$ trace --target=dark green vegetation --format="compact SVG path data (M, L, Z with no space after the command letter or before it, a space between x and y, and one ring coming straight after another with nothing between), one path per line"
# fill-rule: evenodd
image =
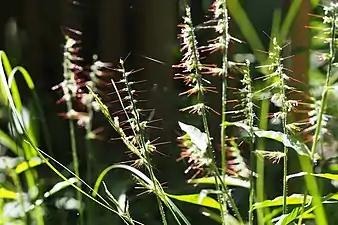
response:
M239 1L235 0L163 1L144 0L143 2L123 1L108 2L80 1L68 2L50 13L50 18L61 11L65 21L59 23L62 47L42 61L43 44L31 38L40 38L36 32L47 33L46 22L36 16L44 6L35 1L19 8L27 13L26 41L14 19L9 20L3 40L4 49L0 54L0 224L164 224L279 224L336 224L338 220L335 210L338 205L337 118L338 114L336 85L338 64L335 59L337 46L338 4L330 1ZM57 76L41 76L43 70ZM55 66L63 70L48 70ZM35 50L28 43L35 43Z

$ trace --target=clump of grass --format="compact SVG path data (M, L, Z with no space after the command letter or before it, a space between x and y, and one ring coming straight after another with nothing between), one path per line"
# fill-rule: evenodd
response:
M223 172L220 173L215 160L215 153L209 128L207 110L215 111L206 105L204 95L208 92L216 92L215 87L211 86L211 82L206 79L204 75L221 75L222 79L222 121L225 122L226 108L227 76L229 63L227 59L228 44L230 40L230 36L228 33L228 27L226 1L215 1L212 8L216 25L209 24L203 28L212 28L217 30L221 35L213 41L210 45L202 47L198 47L198 42L195 33L195 28L193 24L189 5L187 3L185 10L186 14L183 18L184 23L180 25L181 29L181 33L178 37L182 39L181 50L184 54L180 64L173 67L181 69L180 73L176 74L176 78L184 79L185 83L190 89L180 94L183 95L195 95L197 99L197 103L193 105L181 109L181 111L198 114L201 118L203 126L204 132L196 131L192 131L198 128L189 127L188 137L185 135L181 144L185 149L180 157L188 157L192 165L186 170L188 171L193 168L198 170L193 177L201 173L205 170L214 176L216 184L216 192L219 192L218 199L220 207L222 225L226 223L225 220L227 212L226 207L226 199L228 201L235 212L239 221L243 224L243 220L231 196L226 184L223 182L224 172L226 166L225 157L226 147L225 143L226 137L224 125L221 129L221 139L222 162ZM218 50L222 50L223 56L223 63L221 69L214 65L205 65L200 62L200 50L213 52ZM181 129L187 132L187 125L184 124L185 130L181 122Z
M74 120L80 126L85 128L88 154L87 163L88 169L87 179L91 180L92 157L91 141L100 137L93 127L94 113L99 110L103 112L111 126L115 129L133 159L129 162L110 166L101 173L95 185L93 197L97 195L97 191L105 176L111 169L126 169L134 175L136 181L150 193L155 195L162 224L169 224L164 205L170 210L178 224L190 224L183 214L168 197L220 210L218 215L212 212L204 213L222 224L227 224L232 210L237 219L232 219L233 224L245 224L230 190L230 186L238 186L249 188L248 224L255 224L255 210L267 207L281 207L281 216L266 215L270 223L285 224L298 219L298 224L302 224L303 217L314 210L318 224L327 224L323 204L324 200L330 200L331 196L322 197L314 176L331 179L330 175L313 173L312 169L316 160L317 149L323 142L323 135L327 128L327 120L326 112L328 93L332 88L331 79L335 62L336 25L338 21L338 3L332 3L324 9L323 23L328 24L330 28L325 30L325 42L329 44L329 53L324 54L324 58L327 62L326 82L322 92L322 98L314 103L308 103L290 99L290 92L299 92L289 84L293 80L284 64L286 58L282 56L282 48L276 37L272 39L271 50L268 54L269 65L259 67L265 69L266 74L261 77L267 85L264 89L255 90L255 81L251 78L250 61L236 62L229 61L228 51L231 40L238 41L229 34L229 18L226 0L215 0L211 7L212 19L197 27L212 30L217 34L216 38L210 41L204 46L199 44L196 34L197 30L193 23L190 7L184 0L185 12L179 36L181 40L183 57L179 64L173 67L179 70L175 77L183 80L188 89L179 95L183 97L192 97L198 101L179 110L197 115L202 124L201 129L181 122L178 123L184 134L177 138L182 151L178 161L187 159L189 164L184 173L194 172L190 180L194 184L205 183L215 185L215 190L202 190L199 194L177 196L166 193L155 174L155 166L152 161L152 155L159 151L155 140L151 140L147 135L153 121L147 121L144 115L147 110L140 107L142 100L138 99L137 80L132 77L137 71L126 71L125 60L120 59L118 69L112 69L110 64L99 62L95 56L88 76L84 79L79 74L86 70L78 64L82 59L78 56L80 41L67 35L64 50L64 80L53 89L62 89L63 96L59 102L65 102L68 110L60 115L69 120L73 163L76 179L69 180L64 177L45 159L48 166L77 190L77 199L80 203L79 212L83 213L82 194L87 196L120 216L126 224L136 224L129 211L129 201L123 206L109 191L104 183L105 192L118 211L113 210L108 203L100 197L103 203L96 200L83 191L80 183L73 185L80 178L79 165L76 146ZM266 158L277 164L283 158L283 174L282 195L276 199L259 202L255 198L255 188L256 177L265 175L255 170L253 160L255 156ZM215 112L206 102L206 95L219 92L207 78L208 74L219 77L221 84L221 101L220 136L220 156L214 145L214 135L208 129L215 124L210 124L208 112ZM277 124L281 131L269 130L262 130L256 127L255 104L256 96L263 92L268 93L267 99L273 103L278 112L264 115ZM117 71L121 78L110 80L116 100L120 105L120 110L110 110L97 95L103 70ZM306 192L302 195L288 195L288 180L300 176L305 176L310 196ZM303 170L300 174L288 174L288 153L293 148L298 155L307 157L307 162L300 162ZM256 142L263 138L280 142L283 146L281 151L257 150ZM309 116L306 120L292 123L289 116L296 110L299 104L309 107L310 111L306 110ZM315 131L310 151L305 141L297 139L297 133L303 126L311 124L301 132L305 134ZM220 63L204 64L205 53L220 52ZM232 78L240 81L240 88L228 87L229 72L236 69L238 77ZM23 192L19 178L14 173L12 177L19 191ZM303 203L299 206L288 213L289 202ZM75 102L86 106L84 111L76 110ZM243 157L243 152L246 148L250 153L250 161ZM313 209L307 205L309 199L313 199ZM237 133L231 134L230 126L234 126ZM234 90L232 100L228 94L229 90ZM35 145L27 134L27 139L30 145ZM215 194L217 201L212 198L207 194ZM32 147L44 158L40 150ZM30 183L35 180L28 178ZM80 223L84 223L81 216Z
M140 91L135 89L135 86L140 82L132 80L131 76L137 72L133 70L128 72L125 68L125 61L121 59L119 63L119 68L111 70L119 72L121 77L117 82L112 78L111 83L114 90L111 94L115 94L117 99L121 106L122 110L116 110L111 113L106 105L105 106L97 96L95 98L99 105L101 110L108 120L110 124L119 135L118 139L122 140L126 147L132 154L134 158L132 165L137 168L124 165L113 165L102 172L95 185L95 189L97 190L105 174L112 169L120 168L128 170L134 174L137 181L151 193L155 194L159 211L163 224L167 224L167 220L163 204L168 207L172 213L176 221L181 224L179 217L187 224L189 224L188 220L185 217L175 205L167 196L162 187L155 174L151 158L151 155L157 152L155 140L149 140L147 136L147 130L153 126L150 124L157 121L148 121L144 119L143 113L149 110L140 108L139 103L143 101L137 98L137 93ZM140 170L144 168L149 178L140 171ZM92 94L95 96L94 92L89 88ZM110 117L113 113L114 118Z

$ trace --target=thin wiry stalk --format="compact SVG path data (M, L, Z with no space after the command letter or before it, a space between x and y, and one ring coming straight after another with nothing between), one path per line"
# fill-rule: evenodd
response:
M78 176L79 177L80 176L79 169L79 163L77 154L76 141L75 130L74 121L72 120L68 120L69 124L69 128L71 145L72 155L74 171L77 177ZM79 202L80 222L81 220L80 224L83 224L82 207L82 195L80 192L76 192L77 198L77 199ZM67 110L68 112L73 109L71 101L72 100L68 101L67 102ZM79 183L76 185L80 188L81 188L81 184Z
M245 103L246 103L244 107L246 107L245 115L249 129L250 140L249 149L251 154L250 156L251 166L253 166L253 155L255 138L254 131L254 112L253 105L254 107L253 98L252 81L250 71L250 61L246 59L246 68L244 72L244 75L242 83L245 85L244 89L246 93ZM255 191L254 186L254 181L253 170L251 170L250 181L250 185L249 206L249 225L253 224L253 211L254 195Z
M300 214L299 212L300 216L300 217L298 221L297 225L302 225L303 215L303 214L305 210L306 203L307 197L307 190L305 190L304 196L302 204Z
M324 86L322 94L321 105L318 117L317 124L313 141L313 144L311 150L311 158L314 159L315 154L319 140L319 136L321 132L322 124L323 120L323 116L325 112L327 102L328 92L330 84L330 80L332 73L332 69L335 59L335 55L336 51L335 46L335 41L337 17L338 9L337 3L331 3L331 7L332 7L331 11L329 12L329 7L325 14L330 13L331 13L331 17L332 15L330 26L331 24L331 33L330 31L331 36L329 38L329 61L326 76L325 86Z
M259 176L257 177L256 184L256 201L261 202L265 201L265 197L264 176L265 172L264 165L265 167L264 159L263 157L257 156L256 165L256 171ZM259 128L262 130L267 130L268 128L268 120L266 116L269 112L269 106L270 104L268 99L266 99L262 101L260 108L259 124ZM265 213L268 214L269 209L258 209L257 212L258 221L263 222ZM258 139L257 144L257 149L264 150L265 150L265 141L262 139ZM268 221L268 225L272 225L272 223Z
M286 134L288 133L287 128L287 111L288 113L287 104L287 99L285 93L285 86L284 73L281 71L279 75L281 84L280 91L281 96L282 100L282 118L283 133ZM288 149L284 144L283 151L284 155L283 164L283 214L287 214L287 201L286 203L287 195L287 171L288 159L287 155L288 151Z
M87 162L87 169L86 167L87 172L86 176L87 180L87 182L91 182L92 180L92 174L93 166L92 168L93 158L93 154L92 139L91 137L93 133L92 128L92 124L94 115L94 111L92 105L93 104L87 104L86 107L87 107L88 121L86 125L85 124L86 136L86 142ZM93 202L88 201L86 205L87 217L86 215L88 223L92 223L93 222L92 203Z
M290 78L284 73L283 59L281 56L281 52L282 48L280 47L276 38L273 38L272 41L273 48L269 53L269 57L271 61L271 64L267 66L269 70L272 71L271 74L267 75L267 79L271 78L276 77L277 81L268 86L272 89L278 88L278 91L272 95L271 100L276 106L280 108L280 111L274 114L274 119L280 120L282 125L283 133L287 135L288 134L287 125L287 117L288 113L292 108L293 106L297 105L297 101L289 100L286 95L286 90L291 88L284 83ZM286 203L287 197L287 174L288 170L287 166L288 160L287 154L289 149L283 144L283 153L284 157L283 162L283 214L287 214L287 201Z
M228 51L230 39L229 30L228 12L227 7L227 0L223 0L221 10L222 8L222 18L221 22L223 22L223 31L222 38L224 43L224 47L222 49L222 103L221 120L221 124L224 124L226 122L227 100L227 92L228 86L227 82L228 68ZM222 178L225 179L226 167L227 169L226 160L226 137L227 139L226 130L226 126L221 126L221 156L222 174ZM226 203L225 199L222 199L223 203L224 210L226 210Z
M92 163L93 155L92 140L90 137L93 131L92 130L92 124L94 111L93 110L90 106L88 109L87 107L88 118L90 121L90 125L86 126L86 141L87 159L87 180L90 181L91 181L92 177L91 173L92 171Z
M69 127L71 146L72 156L74 171L77 177L81 176L80 175L79 170L79 163L77 153L76 141L75 130L74 121L70 119L68 120L69 126ZM69 70L70 66L69 67L70 62L68 56L68 50L69 46L65 43L64 52L64 62L63 69L64 69L63 73L65 80L67 86L69 84L67 83L74 84L76 87L76 83L73 72ZM65 89L63 90L68 92L63 94L68 97L65 98L67 110L67 114L73 111L73 106L72 99L73 95L74 95L69 88L63 88ZM78 202L79 202L80 224L84 224L82 213L82 195L80 192L76 192ZM77 183L77 187L81 188L81 184Z
M129 74L126 71L124 67L124 63L121 59L120 64L122 68L123 69L121 69L124 80L124 81L128 95L130 99L130 104L131 110L133 117L135 120L135 124L131 124L132 127L135 126L135 128L131 128L137 130L136 135L138 135L138 141L142 149L141 154L142 152L146 163L146 167L149 173L151 179L154 184L154 190L156 197L163 225L167 225L166 215L165 214L162 202L160 197L163 193L162 187L161 186L156 178L150 160L151 162L149 155L149 147L146 143L145 136L145 131L146 125L141 125L142 123L139 112L138 107L137 109L136 104L137 100L134 97L133 91L129 82L128 77Z

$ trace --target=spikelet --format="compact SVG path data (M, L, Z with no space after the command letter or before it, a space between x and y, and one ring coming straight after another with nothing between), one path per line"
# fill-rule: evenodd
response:
M156 145L152 141L148 139L148 135L147 133L150 128L157 128L150 124L159 120L149 120L146 117L145 112L153 110L143 109L141 108L139 103L143 101L138 98L137 94L142 91L135 89L135 85L143 81L132 81L131 76L140 70L127 71L125 68L125 62L121 59L119 63L119 68L115 69L114 70L121 74L121 78L117 81L111 80L111 84L114 89L113 93L116 97L121 107L121 110L113 110L112 113L115 122L113 127L119 134L121 138L133 155L137 155L137 159L134 161L134 165L138 166L142 166L146 163L148 163L146 159L148 155L157 152Z

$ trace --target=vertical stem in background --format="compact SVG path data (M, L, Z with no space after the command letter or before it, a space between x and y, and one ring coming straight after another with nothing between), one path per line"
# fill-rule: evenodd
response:
M227 98L227 86L228 64L228 51L229 41L228 28L229 30L228 23L228 15L227 8L226 4L227 0L223 0L224 19L225 29L223 35L223 37L225 41L225 45L222 54L223 52L222 63L222 73L223 71L222 78L222 112L221 114L222 118L221 124L223 124L226 122ZM225 176L226 168L226 126L221 126L221 143L222 165L222 174L223 178Z
M264 177L265 173L264 166L264 158L257 156L256 159L256 171L259 176L257 177L256 186L256 197L258 202L263 202L265 199L265 194ZM267 98L266 100L262 100L260 109L259 124L259 128L262 130L267 130L268 128L268 118L270 101ZM257 212L258 217L258 221L262 224L263 224L264 218L264 209L258 209ZM265 150L265 143L263 139L258 139L257 149L261 150Z
M69 119L70 139L71 143L71 147L73 163L74 171L77 177L80 177L79 168L78 155L77 157L76 141L75 130L74 121L71 119ZM78 191L76 193L78 202L79 202L80 223L81 224L83 224L82 207L82 194ZM72 103L70 99L68 102L67 100L67 111L70 112L71 112L72 108ZM76 185L80 188L81 188L81 184L79 183Z
M228 61L228 51L230 38L229 33L229 23L228 19L227 0L223 0L223 5L222 9L223 9L224 30L222 36L223 34L223 40L225 40L224 47L222 50L222 84L222 105L221 120L221 124L224 124L226 122L227 100L227 89ZM225 174L227 169L226 160L226 126L221 126L221 158L222 174L222 178L225 179ZM224 198L222 199L223 203L224 210L226 210L226 202Z
M76 141L75 130L74 121L70 118L68 119L69 125L70 138L71 146L72 156L74 171L77 177L80 177L79 169L79 165L76 146ZM70 66L67 64L70 64L68 57L68 50L66 45L65 43L63 69L64 69L63 74L66 84L67 85L75 85L76 87L76 83L73 72L69 70ZM62 90L66 91L68 92L63 94L67 97L65 97L67 110L67 114L69 114L73 112L73 105L72 101L74 93L70 92L75 90L71 90L67 87ZM79 202L80 225L84 224L83 218L82 205L82 195L78 190L76 193L78 202ZM77 183L77 187L81 188L81 184Z
M253 97L252 82L250 70L250 61L246 59L245 65L244 76L242 82L244 85L245 95L245 118L246 122L249 127L250 142L249 146L250 156L250 164L252 168L254 164L254 153L254 144L255 140L254 127L254 118L255 114L253 109L254 105L253 101ZM249 208L249 225L253 225L253 218L254 216L253 211L254 195L255 191L254 184L254 178L253 169L251 169L250 182Z
M92 107L89 107L87 106L89 121L86 127L86 143L87 161L87 175L86 175L88 183L89 182L91 182L92 177L91 172L92 174L92 161L93 157L92 140L92 130L93 112L94 114Z
M282 100L282 121L283 133L285 134L289 133L287 131L287 114L288 110L287 101L285 90L286 89L285 85L284 74L281 68L280 72L279 77L281 83L280 88L280 92ZM288 149L284 144L283 150L284 154L283 165L283 214L287 214L287 201L286 203L287 197L287 175L288 167L287 169L288 158L287 153L288 155Z
M332 67L335 60L335 44L336 22L336 14L337 12L335 7L332 13L332 18L333 22L331 24L331 35L329 39L329 60L328 67L326 75L326 80L325 85L323 88L321 103L321 106L318 117L317 124L314 137L314 141L311 150L311 158L314 159L314 157L317 147L319 139L319 136L321 132L322 123L323 119L323 115L325 112L327 99L329 84L330 86L330 80L332 71Z

